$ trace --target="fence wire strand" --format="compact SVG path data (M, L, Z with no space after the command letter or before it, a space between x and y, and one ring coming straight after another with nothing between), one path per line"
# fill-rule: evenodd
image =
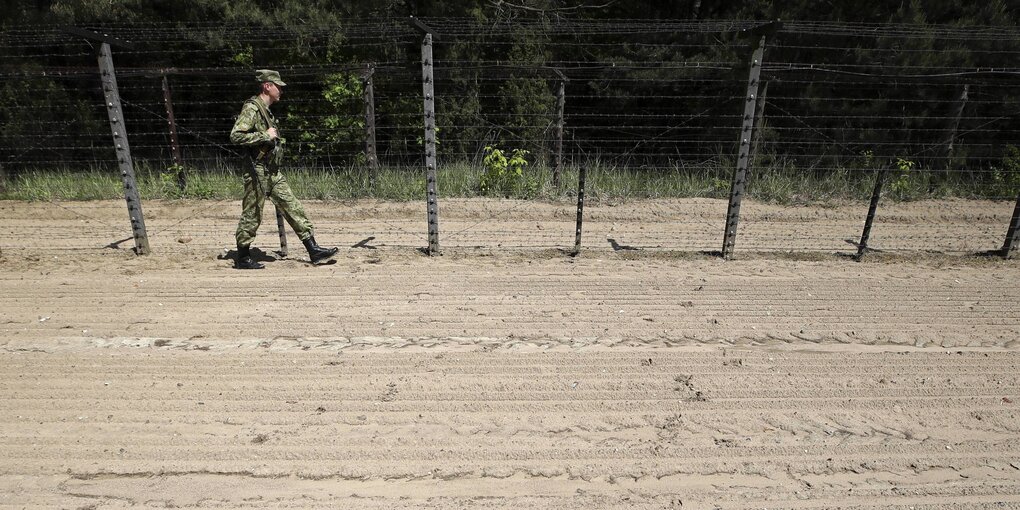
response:
M437 33L434 58L440 190L478 195L487 147L527 150L529 169L546 189L553 170L574 176L581 166L593 170L592 191L597 198L631 186L644 187L643 196L657 196L650 183L702 197L725 198L743 137L751 53L768 20L557 20L479 23L465 18L429 18L420 20ZM893 24L786 21L768 39L760 69L758 108L749 140L750 196L777 201L768 185L782 176L807 182L847 175L842 185L867 195L873 172L882 165L893 174L896 194L911 186L965 186L976 197L1011 201L1020 190L1020 66L1020 31L1015 27L983 26L960 27ZM282 102L272 107L285 135L289 166L328 176L340 169L369 188L380 171L416 176L423 163L420 33L404 19L354 20L340 27L307 26L300 29L209 23L113 23L86 27L133 43L134 47L113 49L134 162L157 175L173 164L166 106L173 107L178 148L191 168L232 166L241 158L227 137L243 100L256 92L250 64L287 54L292 59L277 67L288 82ZM8 180L42 171L106 171L116 166L93 44L56 26L30 25L12 28L0 36L0 77L9 81L13 100L0 108L8 128L0 131L0 164ZM523 213L528 208L522 202L458 226L446 235L458 242L497 217ZM366 69L371 69L375 117L365 118ZM366 126L373 127L376 168L367 167ZM781 238L794 245L818 241L808 234ZM173 101L167 106L162 92L163 79L169 84ZM252 55L238 55L241 42L256 48ZM556 93L562 85L565 99L561 117ZM558 152L557 126L562 123L562 151ZM360 191L374 197L375 188Z

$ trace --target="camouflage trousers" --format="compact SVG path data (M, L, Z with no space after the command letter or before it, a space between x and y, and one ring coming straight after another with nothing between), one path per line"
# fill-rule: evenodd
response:
M242 201L242 212L236 232L236 241L238 246L249 246L253 241L261 223L264 204L267 197L273 202L302 241L313 236L313 227L300 203L294 195L285 178L279 171L271 170L267 171L261 164L254 168L259 180L254 180L252 171L244 172L243 177L244 191Z

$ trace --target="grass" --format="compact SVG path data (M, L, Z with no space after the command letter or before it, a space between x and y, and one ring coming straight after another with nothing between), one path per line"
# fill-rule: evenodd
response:
M690 167L675 166L667 170L615 166L596 160L587 165L587 195L594 200L618 200L652 198L728 198L732 169L721 164ZM375 172L363 167L335 167L331 168L294 168L283 171L298 197L322 200L340 200L371 198L399 201L422 200L425 194L425 179L421 170L416 168L384 167ZM821 204L869 200L874 184L874 173L843 169L819 175L794 168L774 166L755 171L750 177L746 196L763 202L783 204L815 203ZM116 170L83 170L56 169L27 171L0 183L0 200L97 200L121 198L123 188ZM1012 181L1004 183L991 179L985 182L959 172L944 180L935 180L932 174L915 170L908 172L889 171L883 198L895 200L956 197L965 198L999 198L1017 196ZM201 171L190 170L187 176L188 186L183 192L177 187L176 176L153 168L139 167L136 172L142 197L149 199L240 199L242 191L241 179L233 170L223 167ZM524 187L527 191L514 198L571 199L576 196L578 167L564 168L560 187L553 187L550 167L536 166L526 168L525 177L533 186ZM484 168L466 163L441 164L438 178L440 197L480 197L479 184Z

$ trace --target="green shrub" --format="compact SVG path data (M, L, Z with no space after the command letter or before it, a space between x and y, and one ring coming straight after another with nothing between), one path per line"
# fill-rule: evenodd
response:
M535 196L539 189L539 183L537 179L524 174L524 168L529 164L525 158L529 151L515 148L508 159L502 150L491 146L486 146L483 159L484 171L479 180L479 189L483 195L495 195L510 198L529 198Z
M993 185L997 192L1009 195L1016 193L1020 193L1020 149L1016 146L1008 145L1001 161L1001 166L996 166L992 167L992 174Z
M898 173L890 184L890 190L896 198L901 200L907 198L911 193L913 174L913 168L917 164L913 161L898 157L896 163Z
M157 196L167 199L182 199L186 198L203 199L215 198L217 194L216 187L202 177L196 172L191 171L183 165L174 164L167 167L164 171L159 173L157 187L155 191ZM182 190L179 184L179 175L184 172L186 186Z

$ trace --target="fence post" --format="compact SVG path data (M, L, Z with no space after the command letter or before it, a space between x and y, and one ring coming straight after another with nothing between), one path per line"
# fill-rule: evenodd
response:
M572 255L578 255L581 247L584 199L586 183L586 165L582 165L579 169L578 184L578 194L576 224L576 229L574 249Z
M736 238L740 207L746 186L750 147L755 116L760 74L767 37L778 29L778 21L754 29L751 33L759 36L758 44L752 55L745 101L742 125L739 141L739 148L737 164L733 176L725 228L722 255L724 259L730 259L733 254Z
M167 76L164 72L162 76L162 88L165 107L167 114L172 159L178 171L177 178L179 190L183 193L186 188L186 177L183 165L183 161L177 135L177 131L171 93Z
M111 45L132 49L132 45L127 42L108 35L73 27L64 27L64 32L101 43L97 51L97 57L105 100L116 152L131 224L136 254L145 255L151 253L144 221L140 195L137 185L122 109L112 58Z
M99 48L98 59L110 123L120 171L124 187L124 192L136 247L136 253L143 255L150 253L150 249L144 219L140 195L138 188L131 155L113 63L110 44L104 41Z
M749 158L749 169L753 170L759 165L760 155L760 148L762 135L761 131L765 120L764 113L769 85L770 81L764 81L759 90L758 97L756 101L756 107L753 127L751 151Z
M131 44L108 35L72 27L65 27L63 31L101 43L97 51L97 57L105 100L120 172L135 244L135 254L144 255L151 253L145 225L141 201L134 170L115 73L115 69L112 61L111 44L131 49Z
M377 158L375 124L374 93L373 79L374 73L374 67L370 64L366 64L366 68L363 74L363 91L365 131L365 150L366 160L370 169L372 170L371 179L373 184L375 183L376 175L379 166Z
M954 105L953 113L949 123L944 144L943 155L944 159L943 170L943 178L948 177L951 170L952 156L955 148L954 143L958 132L960 121L969 98L969 84L964 84Z
M280 244L280 249L278 253L281 257L286 258L288 255L288 245L283 215L280 208L274 205L276 221L278 229Z
M1007 259L1012 259L1020 247L1020 193L1018 193L1017 201L1014 210L1002 249L1002 256Z
M875 184L866 220L858 246L858 251L855 260L859 262L868 250L868 243L876 214L885 178L886 170L885 166L882 166L877 173Z
M422 44L422 72L425 152L427 200L428 242L427 252L431 255L438 254L440 250L439 243L439 225L437 183L436 132L434 89L434 73L432 45L433 41L433 30L411 16L412 25L424 33Z
M567 79L563 73L558 69L554 71L560 78L557 94L557 119L555 129L555 146L554 163L552 177L552 184L555 189L559 189L561 179L563 156L563 140L565 105L565 87Z

